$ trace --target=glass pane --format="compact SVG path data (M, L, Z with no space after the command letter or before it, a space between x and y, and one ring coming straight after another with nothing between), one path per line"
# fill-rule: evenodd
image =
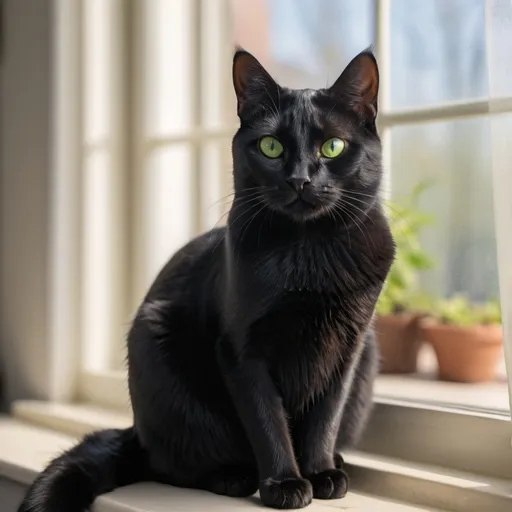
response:
M227 124L234 124L236 117L236 104L231 84L232 40L229 22L225 0L201 0L201 7L201 99L201 106L200 113L202 125L209 129L221 128Z
M143 63L144 67L143 88L144 93L145 129L147 136L164 136L183 132L191 126L192 118L191 102L194 88L200 85L192 83L192 72L194 64L194 49L192 44L192 10L194 3L189 0L153 0L142 2L143 13L145 22L144 33Z
M422 298L421 311L457 326L466 326L479 321L467 306L449 312L443 300L461 296L471 306L499 299L499 291L494 214L490 127L489 118L478 118L399 127L392 129L392 197L389 208L392 219L395 212L398 222L393 223L399 240L398 255L406 253L417 245L406 234L413 230L415 221L411 215L426 214L432 222L419 230L419 248L433 263L432 269L419 271L412 266L408 270L419 276L419 285L415 290ZM417 339L423 343L418 360L418 373L410 376L382 376L377 385L377 393L422 401L442 402L469 407L508 409L508 395L504 362L501 343L497 347L499 355L496 367L491 365L487 382L470 386L459 376L451 374L456 383L430 382L446 379L449 374L438 374L446 371L446 360L435 350L435 345L427 333L429 320L423 323L427 330L420 330ZM469 378L472 363L480 370L480 362L469 363L454 345L452 356L458 361L457 368L463 370L464 378ZM412 210L402 212L397 205L403 205L413 189L423 182L425 186ZM418 305L411 301L405 303L406 311L414 311ZM382 361L391 356L383 349Z
M512 153L512 114L494 116L491 121L492 153L498 257L500 280L500 293L503 316L504 342L505 352L508 368L512 370L512 264L512 241L510 237L512 230L512 175L511 171ZM487 17L487 50L489 70L489 82L490 112L496 111L502 97L512 98L512 3L504 0L492 0L488 2ZM512 404L512 371L509 372L509 389Z
M244 0L232 0L235 17L235 38L239 44L255 54L268 68L274 77L284 85L291 87L324 87L335 80L352 57L373 43L374 32L373 0L276 0L269 2L262 0L255 0L249 3Z
M205 231L224 223L225 218L223 216L230 204L231 196L226 197L228 192L223 191L224 174L231 174L230 168L223 165L223 152L225 152L227 144L224 142L214 141L204 145L201 151L201 190L202 194L201 215L201 228Z
M84 135L87 144L105 143L110 131L110 125L109 92L111 79L112 59L111 21L112 11L110 3L103 0L88 0L84 5L84 113L85 120Z
M389 29L391 53L390 57L391 75L391 108L422 107L441 103L473 99L487 95L487 75L485 45L485 0L391 0L390 25Z
M147 287L172 254L188 241L193 234L194 228L193 208L196 197L194 193L194 175L191 165L191 153L189 145L178 145L163 148L155 151L148 159L144 179L144 185L145 193L143 206L144 232L146 239L144 243L144 282Z
M114 305L117 298L111 280L112 272L111 263L112 259L111 244L113 229L111 211L111 185L109 177L111 172L111 158L107 151L93 151L85 161L83 192L83 250L82 299L83 309L82 324L83 354L84 370L93 371L105 369L109 363L110 350L113 335L112 326L114 319Z
M488 120L484 118L399 127L392 130L392 199L399 199L407 195L419 182L430 182L419 200L419 208L431 213L434 217L433 227L425 229L421 236L421 242L425 250L432 255L436 263L436 269L423 275L423 284L426 291L446 296L461 292L466 293L474 300L484 300L498 295L498 285L493 206L491 152Z

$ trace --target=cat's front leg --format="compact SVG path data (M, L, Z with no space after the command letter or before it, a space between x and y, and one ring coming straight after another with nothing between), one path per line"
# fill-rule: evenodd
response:
M321 398L315 398L314 402L296 422L293 431L293 437L301 474L312 483L314 497L320 499L329 499L342 498L348 491L348 478L345 472L340 468L335 466L334 454L343 406L343 382L340 376L335 378Z
M239 355L234 352L233 345L228 341L221 341L219 345L218 355L220 366L230 393L253 450L258 466L260 481L260 496L263 503L267 506L280 509L295 509L307 506L312 501L312 485L307 479L302 478L296 461L282 400L269 374L266 363L262 358Z

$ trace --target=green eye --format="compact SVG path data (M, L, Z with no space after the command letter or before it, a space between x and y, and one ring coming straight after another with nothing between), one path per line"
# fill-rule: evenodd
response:
M327 158L335 158L339 156L343 151L345 147L345 143L342 139L338 138L331 138L324 143L321 148L321 155Z
M271 158L278 158L283 153L284 149L282 145L276 138L269 136L265 136L260 140L259 145L260 150L266 157Z

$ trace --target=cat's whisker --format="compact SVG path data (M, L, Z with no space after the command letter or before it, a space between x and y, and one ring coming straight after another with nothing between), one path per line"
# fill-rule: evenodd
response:
M371 217L369 217L369 212L367 209L366 211L359 207L346 201L345 200L345 204L350 206L363 214L364 217L368 218L369 221L374 225L375 225L375 223Z
M278 109L276 104L268 89L264 83L263 86L266 92L272 103L274 108L274 112L277 118L278 116L279 118L279 109Z
M234 225L236 221L246 213L250 211L255 207L259 206L259 203L255 203L248 208L245 212L241 212L227 227L226 231L224 234L214 247L213 252L217 250L217 249L224 240L228 232L228 229ZM214 227L217 227L218 224L223 218L231 213L237 207L246 205L247 203L235 205L228 211L222 215L216 223Z
M394 231L403 235L406 231L407 226L409 229L411 226L410 222L395 208L391 204L386 204L386 207L391 209L394 213L406 227L400 224L396 222L394 224ZM350 193L346 193L346 191L343 191L344 195L352 200L359 201L365 203L364 201L359 200L356 198L350 197ZM404 244L409 244L408 239L404 240Z
M265 215L260 224L260 228L258 234L258 240L257 244L258 248L260 246L260 242L261 232L263 228L263 226L270 211L271 214L272 210L269 208L267 208L267 213L266 211Z
M335 207L333 210L333 218L335 213L337 216L342 222L344 226L347 233L349 248L351 248L351 242L350 231L347 224L344 219L340 212L337 211Z
M245 206L252 202L259 199L260 200L262 199L262 195L261 197L257 197L249 199L245 203L241 203L234 205L218 219L214 226L214 228L218 226L222 219L227 216L233 211L241 206ZM237 218L233 220L229 227L233 225L244 213L243 211ZM245 211L250 211L253 207L258 205L259 203L257 202L251 206ZM222 237L222 238L214 248L214 251L226 236Z
M249 206L249 208L243 211L234 219L232 221L228 226L228 229L232 228L235 224L243 215L248 213L255 208L260 204L259 202L255 202L255 203ZM245 224L246 223L242 224L245 225Z
M233 202L238 201L244 198L253 196L254 195L266 191L272 187L260 186L256 186L254 187L250 187L236 191L231 192L211 204L208 208L210 208L216 205L222 201L234 196L237 194L241 194L241 197L233 199ZM250 194L246 194L246 192L251 192Z
M336 206L340 208L352 221L358 228L365 239L368 246L371 246L365 232L366 231L368 233L366 226L361 222L353 212L351 212L348 204L340 199L336 202ZM375 249L375 244L373 241L373 245Z
M398 210L398 209L388 202L384 201L385 207L390 209L393 213L395 215L398 217L409 227L411 226L409 222ZM363 204L368 204L363 200L358 198L352 197L352 194L357 192L352 191L342 190L343 195L347 198L353 200L351 201L356 201ZM359 193L359 195L363 195L373 198L375 197L368 194L363 194ZM403 229L404 228L398 228Z
M234 200L233 202L230 209L226 212L222 214L218 221L215 223L214 227L216 227L221 220L226 216L229 215L230 211L234 211L239 208L243 206L248 205L253 202L261 199L261 196L256 196L258 197L253 197L249 199L242 203L234 204ZM241 201L244 198L240 198Z
M258 192L260 191L256 191L242 197L241 197L230 199L228 198L234 196L234 194L231 194L220 199L213 203L209 206L209 209L217 205L223 201L224 201L223 205L226 205L230 203L233 204L236 202L243 201L241 200L249 199L262 193Z
M252 214L250 218L246 221L240 229L240 235L238 238L241 243L245 234L250 226L252 222L257 216L266 206L266 204L263 204L263 205L259 210Z
M394 215L400 219L407 227L411 227L411 225L407 218L403 216L395 206L388 201L384 200L383 202L386 208L392 211ZM348 198L352 200L360 202L365 203L365 201L351 196L353 194L364 195L373 198L373 196L366 194L358 193L360 192L342 190L342 193ZM395 228L403 233L404 233L404 228L395 224Z

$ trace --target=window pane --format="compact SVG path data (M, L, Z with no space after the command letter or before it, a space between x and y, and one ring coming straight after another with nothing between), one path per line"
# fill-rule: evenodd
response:
M201 150L201 190L202 194L201 215L201 228L205 231L225 223L226 218L225 214L228 210L233 196L229 195L230 189L226 186L232 178L231 162L228 163L226 156L230 157L229 152L229 141L213 141L204 145Z
M117 299L111 279L112 275L112 247L111 242L113 230L111 211L111 185L109 177L111 173L111 158L107 151L95 151L89 155L85 162L84 172L83 239L83 271L82 277L83 294L82 339L84 370L93 371L106 369L109 364L110 349L113 336L112 324L116 321L113 308Z
M238 43L256 55L267 67L277 80L290 87L324 87L335 80L352 57L373 43L374 31L374 23L373 12L374 0L276 0L269 2L262 0L253 0L248 8L246 0L232 0L235 14L235 34Z
M209 129L219 128L226 125L235 123L236 109L235 97L231 85L232 41L226 0L201 0L201 7L201 105L200 114L202 125Z
M424 274L423 285L426 291L446 296L462 292L467 294L471 299L480 301L498 296L498 283L493 206L491 152L488 120L484 118L399 127L392 130L392 195L395 200L405 196L421 181L431 182L420 198L419 207L434 216L434 225L421 233L421 241L425 250L433 256L436 262L435 269Z
M196 198L194 191L194 175L191 166L191 153L189 145L178 145L164 148L155 151L149 156L145 173L143 177L145 193L143 206L144 234L146 238L143 243L144 249L144 285L148 286L172 254L188 241L193 234L194 227L193 210L193 202Z
M142 2L144 20L143 77L143 96L145 117L144 121L146 134L152 136L164 136L182 132L192 126L191 105L194 88L200 85L191 81L194 62L194 48L192 44L192 11L194 3L189 0L152 0Z
M420 247L434 262L433 268L419 273L420 283L418 291L430 297L437 307L440 300L462 295L475 304L499 299L498 267L497 263L491 152L490 121L485 117L392 128L391 136L392 202L401 204L414 187L421 183L427 183L414 212L426 212L433 220L432 225L425 227L419 234ZM470 387L464 382L450 384L430 382L438 379L440 364L445 365L447 360L435 356L432 343L425 331L420 331L417 339L423 342L418 361L418 374L404 377L382 376L377 385L377 394L424 401L441 402L468 407L484 407L508 410L508 393L502 348L498 347L500 359L496 368L490 367L490 383ZM480 363L469 363L454 345L451 356L457 358L459 368L464 368L463 374L467 376L469 364L473 364L480 369ZM473 321L472 313L461 313L461 317L451 317L454 323ZM412 226L406 212L401 229L406 230ZM411 247L403 241L398 253ZM512 129L510 121L507 128Z
M112 58L111 22L112 10L109 2L104 0L89 0L83 3L84 7L84 111L85 122L84 133L86 143L93 144L106 141L110 131L109 89L111 80Z
M500 293L503 317L504 343L506 358L509 370L509 390L512 399L512 244L510 236L512 232L512 203L511 199L512 183L511 165L512 159L512 114L493 117L491 123L493 176L499 271L500 277ZM487 50L489 70L489 82L490 112L494 111L498 108L500 98L512 96L512 3L501 0L492 0L488 2L487 17Z
M390 26L391 108L422 107L441 103L473 99L487 95L487 79L485 45L485 0L391 0Z

